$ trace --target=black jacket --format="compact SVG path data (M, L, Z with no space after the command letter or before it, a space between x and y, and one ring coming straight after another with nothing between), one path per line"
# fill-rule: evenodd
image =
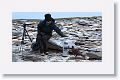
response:
M51 24L47 25L46 22L46 20L41 21L38 25L37 29L38 31L38 35L42 33L40 32L47 34L47 35L51 35L52 37L52 31L55 30L60 36L65 37L65 36L61 31L55 24L55 20L53 18Z

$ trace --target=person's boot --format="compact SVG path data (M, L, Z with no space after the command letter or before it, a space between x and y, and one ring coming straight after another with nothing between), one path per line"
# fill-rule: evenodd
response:
M45 55L43 51L41 50L39 50L41 56L44 56Z
M45 56L45 54L43 53L41 53L41 56Z
M48 52L44 52L45 55L48 55L50 53Z

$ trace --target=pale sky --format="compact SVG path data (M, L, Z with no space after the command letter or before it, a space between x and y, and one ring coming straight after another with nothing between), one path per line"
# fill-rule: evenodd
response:
M85 17L98 16L102 16L102 13L100 12L50 12L50 14L51 14L53 18L62 18L75 17ZM12 19L44 19L44 14L46 14L46 12L13 12L12 15Z

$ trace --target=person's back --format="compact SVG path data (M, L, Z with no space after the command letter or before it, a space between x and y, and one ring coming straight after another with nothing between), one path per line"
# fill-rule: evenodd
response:
M54 30L55 24L55 20L53 18L50 22L49 24L46 20L41 21L38 25L38 34L44 33L50 35L52 35L52 31Z

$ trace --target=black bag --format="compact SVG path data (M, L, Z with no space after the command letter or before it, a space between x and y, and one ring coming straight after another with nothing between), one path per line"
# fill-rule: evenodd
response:
M39 49L39 45L35 42L34 44L33 42L31 46L32 50L33 51L37 51Z

